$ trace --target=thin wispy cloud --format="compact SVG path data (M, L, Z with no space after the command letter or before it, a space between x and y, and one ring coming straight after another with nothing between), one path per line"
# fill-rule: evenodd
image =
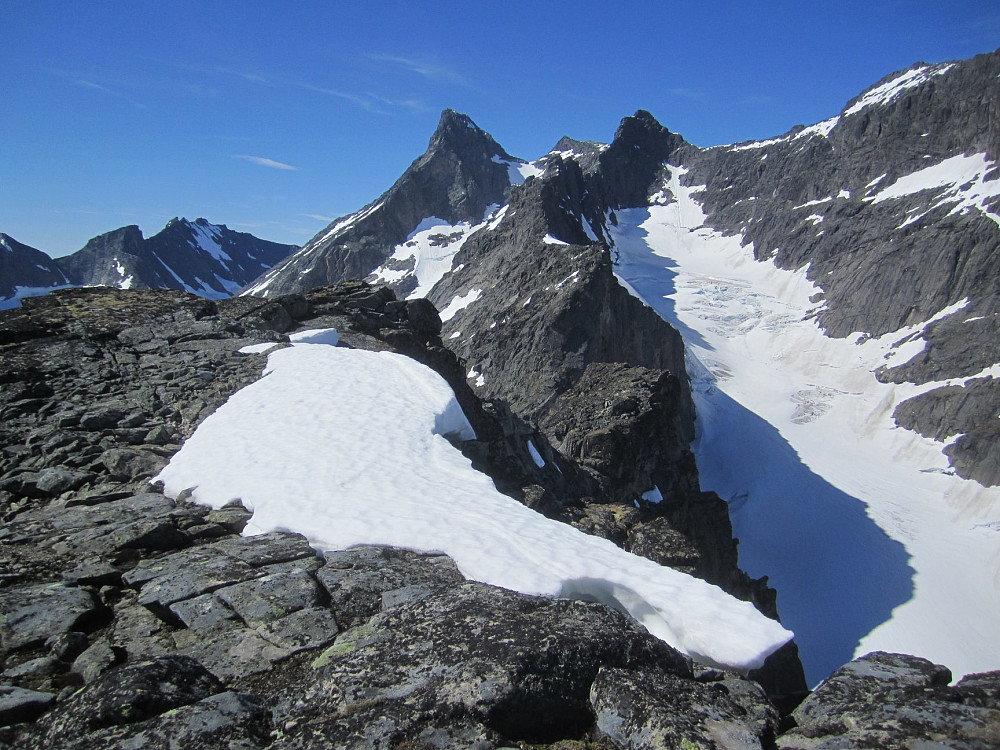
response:
M364 56L373 61L387 63L401 67L430 80L446 82L465 87L473 87L472 81L464 74L452 68L439 64L402 56L383 54L368 53Z
M413 112L424 112L429 111L429 107L423 102L417 99L402 99L398 100L386 98L368 92L367 96L390 107L409 110Z
M313 84L299 82L296 85L301 88L348 101L368 111L385 115L390 115L392 114L369 98L348 93L333 89L312 85Z
M145 105L132 99L121 92L85 78L81 78L62 73L56 72L57 75L70 78L74 84L81 88L98 92L103 95L115 97L127 102L133 106L140 109L146 109Z
M303 216L317 221L328 223L333 222L336 217L330 217L322 215L309 213L305 213L301 215Z
M708 98L709 96L708 92L696 89L692 89L680 87L669 90L670 93L681 98L693 100L703 100Z
M220 73L240 78L248 82L263 85L270 85L272 80L265 76L254 73L236 70L223 67L216 67L215 70Z
M304 89L341 99L352 103L370 112L388 116L392 116L396 113L392 110L407 110L413 112L424 112L429 110L426 104L418 99L393 99L369 92L362 95L349 93L340 90L322 87L307 83L300 82L294 85Z
M74 82L80 87L105 93L111 95L119 95L118 93L106 87L88 80L82 79L78 79Z
M261 166L279 170L293 171L297 171L298 167L267 158L249 155L235 155L236 158Z

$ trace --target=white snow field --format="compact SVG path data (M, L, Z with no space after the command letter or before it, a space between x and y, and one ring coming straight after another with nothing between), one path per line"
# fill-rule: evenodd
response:
M424 297L437 282L451 270L454 257L471 234L483 226L485 222L473 226L468 222L461 222L455 225L448 224L445 220L433 216L423 219L405 241L396 247L386 263L375 269L373 273L377 282L392 283L412 274L417 280L417 286L408 298ZM407 261L412 259L413 268L409 270L396 270L391 268L393 261Z
M667 186L676 201L661 193L661 205L617 212L618 226L612 230L620 258L617 271L624 285L683 333L699 419L695 448L703 489L714 490L729 502L743 567L753 576L767 575L776 591L783 623L795 632L808 680L813 685L851 658L878 649L919 655L950 667L955 676L1000 668L1000 492L957 477L950 470L940 444L895 426L891 415L896 403L935 386L878 384L872 372L881 365L898 366L923 349L922 324L877 338L826 338L808 312L814 308L808 297L820 290L806 279L805 268L793 273L753 259L753 247L704 227L705 214L692 196L703 188L680 185L685 169L673 166ZM952 185L952 163L930 173L929 187ZM880 194L886 198L917 187L901 180ZM893 345L912 333L915 339L894 349ZM963 307L964 302L938 313L937 318Z
M321 551L361 544L383 544L450 554L467 577L530 594L559 595L602 601L627 611L653 634L704 662L741 669L754 667L792 636L788 631L712 585L621 550L612 543L548 519L498 492L489 477L476 471L447 438L470 439L475 435L447 383L435 372L405 356L336 347L336 331L308 331L293 337L294 345L270 353L264 377L240 391L203 423L159 475L171 497L192 487L194 500L217 508L238 497L254 512L247 534L286 529L301 532Z

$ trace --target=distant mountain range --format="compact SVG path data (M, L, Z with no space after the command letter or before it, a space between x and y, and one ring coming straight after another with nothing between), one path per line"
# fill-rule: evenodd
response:
M68 256L53 259L43 252L23 244L5 234L0 234L0 308L16 305L19 298L39 294L58 287L103 285L126 289L166 288L187 291L213 300L229 297L295 250L296 246L271 242L209 222L202 218L192 221L175 217L156 235L145 239L137 225L126 226L91 239L84 248Z

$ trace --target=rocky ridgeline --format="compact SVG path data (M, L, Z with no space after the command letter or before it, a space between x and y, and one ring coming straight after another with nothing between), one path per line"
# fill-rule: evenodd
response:
M586 423L557 422L565 450L584 457L574 464L496 403L481 404L465 384L464 368L439 340L440 319L427 301L398 302L389 290L346 284L271 301L243 298L216 303L171 291L68 290L32 300L0 317L2 463L0 484L0 745L22 748L125 747L592 747L831 747L947 740L952 746L989 747L997 743L999 675L981 675L949 688L947 670L910 657L877 655L844 668L784 720L757 682L697 665L601 604L532 597L465 580L449 558L382 547L360 547L319 557L303 537L291 533L239 536L251 514L237 502L218 511L165 497L147 482L199 423L236 389L260 376L265 356L237 353L241 345L281 340L295 327L337 327L344 345L416 354L451 381L480 439L461 447L507 491L526 502L549 498L551 514L612 530L615 524L575 497L579 484L607 481L611 461L650 429L633 415L653 413L664 377L611 366L606 376L626 399L592 410ZM707 557L696 517L632 507L648 524L643 542L653 558L710 577L728 553ZM524 447L527 437L566 473L537 466ZM566 400L587 399L582 391L564 393Z

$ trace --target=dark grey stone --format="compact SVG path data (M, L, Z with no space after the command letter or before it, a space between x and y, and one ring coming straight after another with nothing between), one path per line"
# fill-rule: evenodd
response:
M241 625L240 620L236 613L214 594L210 593L173 603L169 606L170 611L180 619L186 627L195 630L203 628L211 628L216 629Z
M338 624L329 609L316 607L299 610L256 627L257 632L266 640L292 654L302 651L326 647L336 636L339 632Z
M715 749L720 748L769 748L778 730L779 716L759 686L735 677L705 684L680 678L673 674L619 669L602 669L594 681L590 694L598 728L619 747L635 750L653 750L670 747Z
M269 671L274 665L292 656L293 650L279 646L265 638L255 630L247 627L236 627L227 629L195 630L180 630L172 633L178 653L191 656L206 667L220 679L229 681Z
M251 695L227 691L160 715L154 719L137 726L116 728L94 738L124 750L145 750L149 748L184 748L188 749L228 747L232 750L252 750L271 746L271 717L267 708Z
M89 684L93 682L117 661L117 655L106 638L101 638L93 643L74 660L72 670L83 678L84 682Z
M273 574L216 590L215 596L225 603L248 625L252 627L272 622L298 610L314 607L320 603L319 587L313 577L302 568Z
M138 603L147 605L155 603L164 606L262 575L260 570L228 555L212 546L187 549L155 560L143 561L122 578L130 585L142 586Z
M28 677L41 677L50 676L65 671L65 668L58 658L51 656L44 656L29 660L9 668L3 671L2 676L8 679L12 679Z
M313 661L317 676L308 701L296 704L289 717L308 726L311 733L325 732L330 744L364 740L374 747L391 747L392 737L413 736L426 729L449 726L451 717L462 717L459 726L475 723L487 735L494 732L508 739L539 743L583 735L593 722L589 702L590 687L602 665L663 670L690 677L689 661L609 608L597 604L529 597L485 585L468 583L446 587L409 607L387 611L342 634Z
M95 478L93 473L56 467L50 467L40 471L35 481L38 491L46 495L55 496L71 490L75 490Z
M55 694L31 690L9 685L0 685L0 726L35 720L49 706L55 701Z
M99 610L99 605L91 593L83 589L59 583L22 585L0 590L0 645L9 651L41 643L51 638L70 632L89 615L93 615Z
M44 732L46 742L52 746L77 740L85 733L109 727L140 722L224 691L223 684L194 659L179 654L151 661L126 665L108 672L61 704L43 718L40 727Z
M85 650L89 645L89 640L86 634L78 631L72 631L58 635L49 639L46 644L54 656L62 660L69 661L74 659Z
M366 546L327 553L324 566L317 574L317 578L331 598L331 605L339 623L345 627L360 623L382 610L384 593L415 586L436 590L465 580L451 559L443 556L421 554L388 547Z
M850 662L833 673L792 715L797 726L777 739L778 747L788 750L803 748L944 746L987 750L995 745L1000 736L1000 715L997 703L988 697L989 692L978 693L986 701L976 701L975 679L969 687L968 703L963 701L962 689L948 687L952 675L947 668L914 656L875 652Z

